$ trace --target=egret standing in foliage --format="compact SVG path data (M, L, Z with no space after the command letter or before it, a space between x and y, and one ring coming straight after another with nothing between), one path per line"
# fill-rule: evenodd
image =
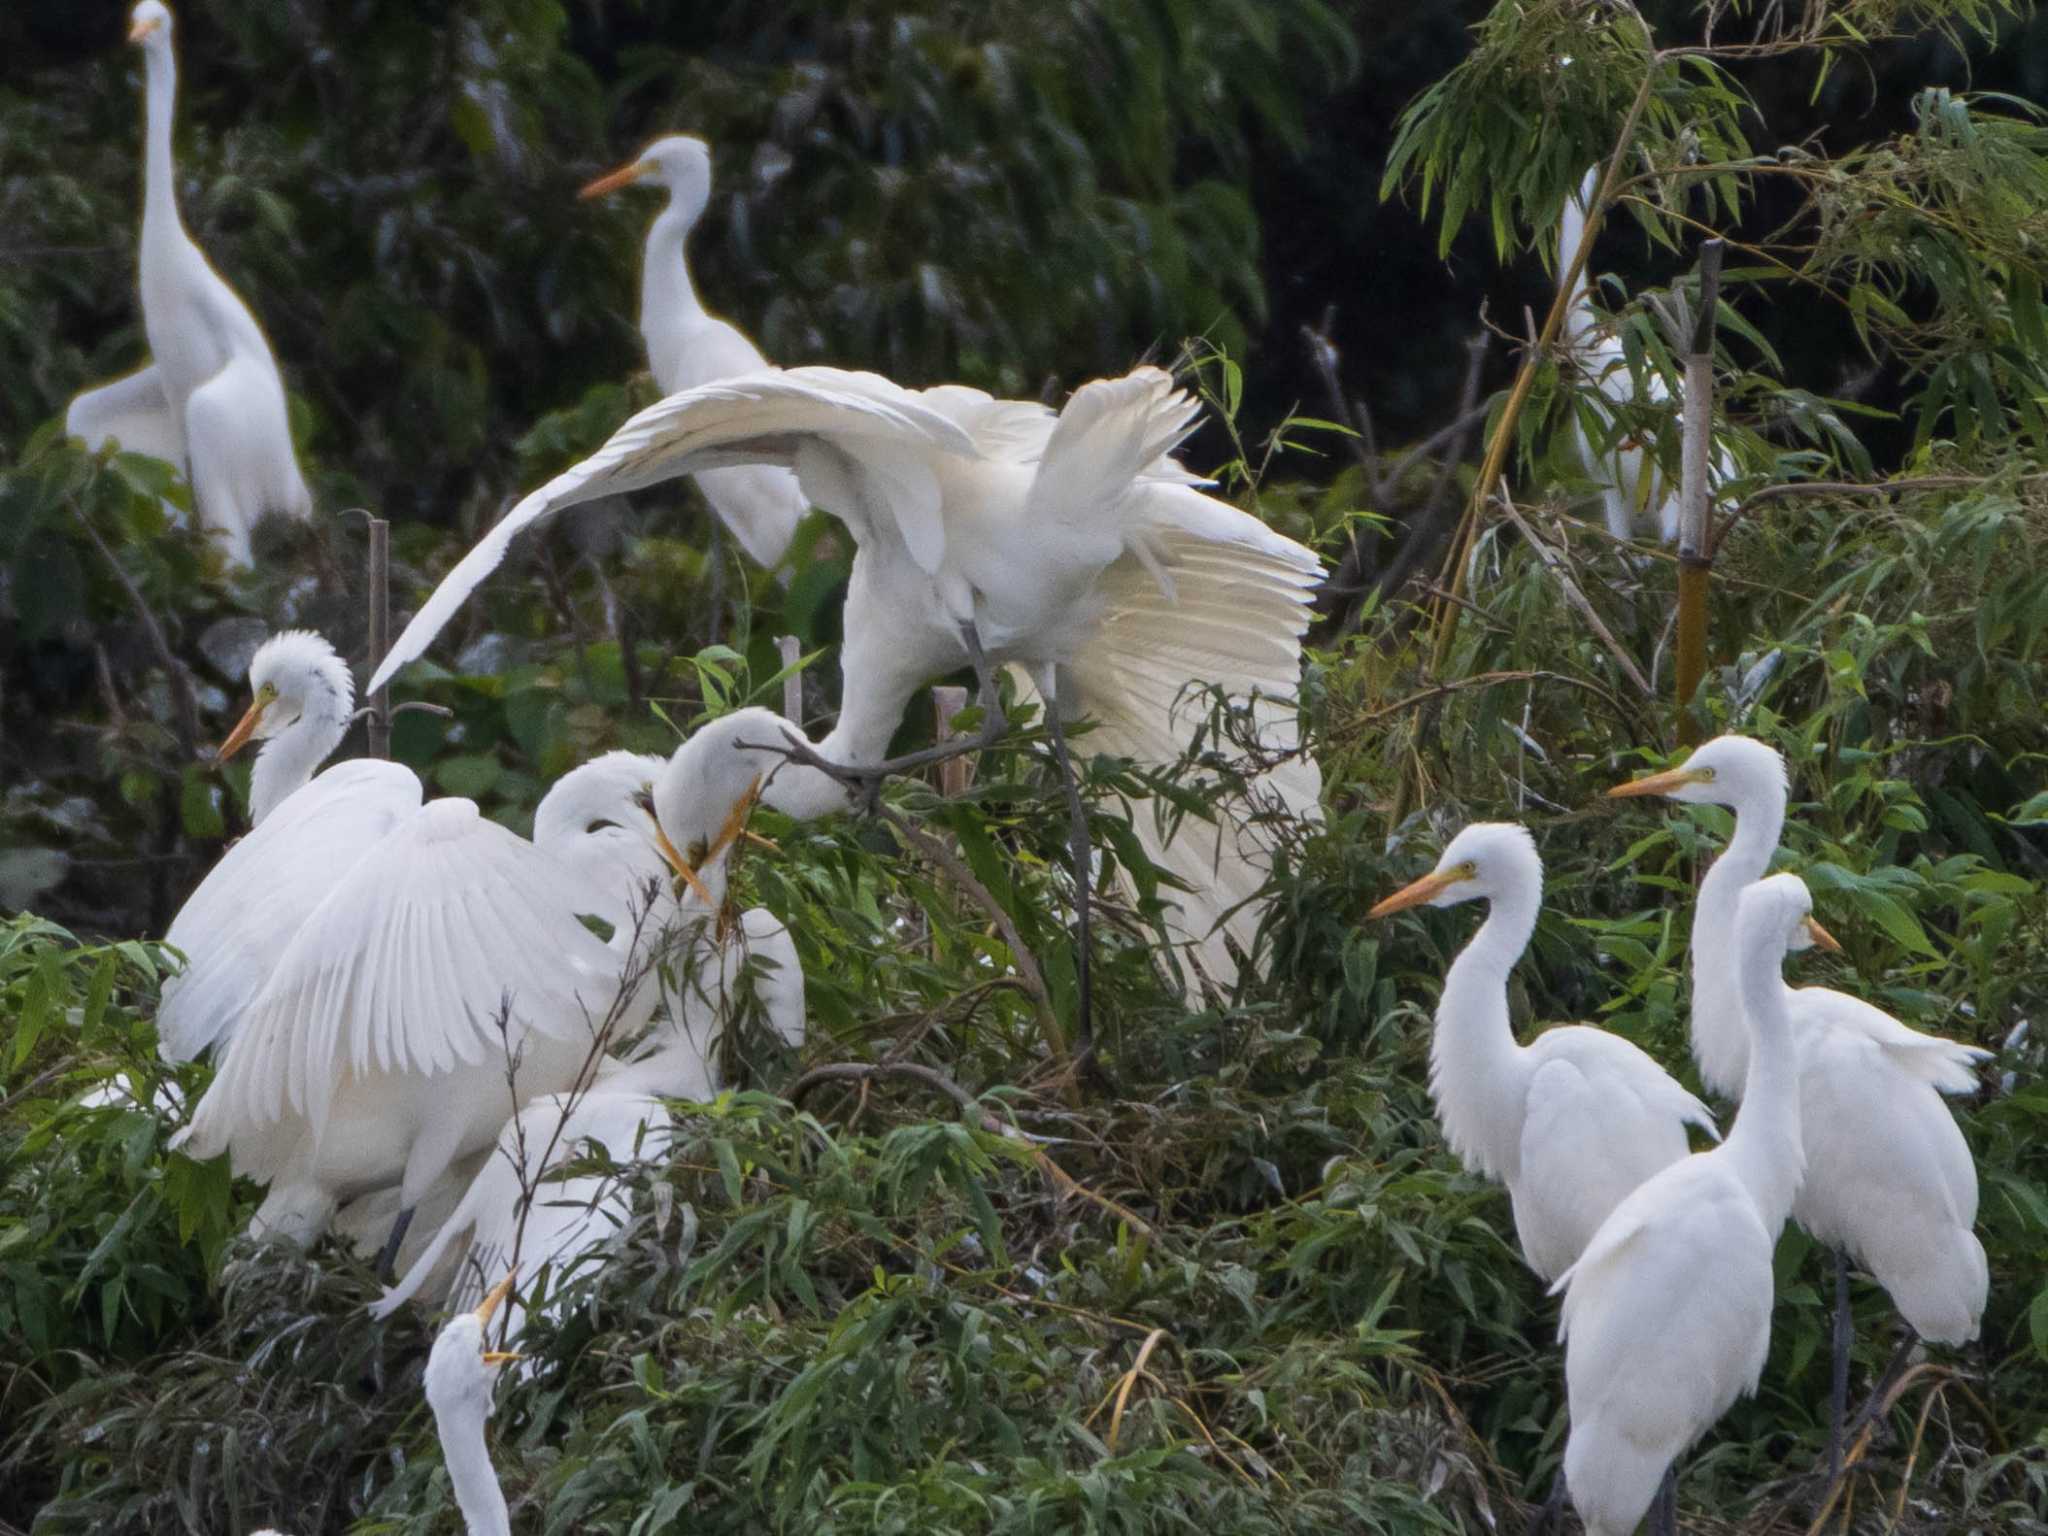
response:
M1630 1536L1654 1500L1662 1505L1659 1530L1675 1533L1675 1461L1742 1395L1755 1392L1767 1355L1774 1298L1773 1252L1801 1181L1800 1109L1787 989L1781 970L1787 950L1835 942L1811 918L1811 896L1795 876L1779 875L1753 885L1741 895L1733 959L1753 1041L1741 1111L1722 1146L1686 1158L1655 1175L1614 1208L1579 1258L1551 1288L1564 1294L1561 1319L1571 1424L1565 1455L1565 1482L1590 1536Z
M1546 1030L1525 1048L1514 1040L1507 1001L1507 979L1534 931L1541 903L1543 869L1529 832L1515 824L1481 823L1465 828L1445 849L1435 869L1377 904L1367 916L1377 918L1418 905L1446 906L1474 899L1489 902L1488 917L1445 974L1432 1047L1430 1088L1448 1144L1473 1170L1507 1185L1525 1259L1541 1279L1552 1280L1574 1263L1608 1214L1645 1180L1689 1155L1688 1124L1716 1135L1711 1112L1634 1044L1606 1031L1578 1024Z
M152 361L138 372L76 397L67 411L66 429L96 448L110 442L167 460L187 473L201 526L221 535L232 563L249 564L251 530L266 513L306 518L313 504L296 459L280 373L258 322L185 230L177 205L171 142L176 78L171 12L157 0L144 0L133 10L129 39L145 51L147 113L145 195L140 244L140 298Z
M504 554L514 536L567 506L723 464L768 462L794 468L809 500L843 520L858 544L844 616L841 715L814 755L780 766L763 788L766 803L802 819L852 806L848 783L908 765L883 760L911 696L933 677L968 664L982 677L987 742L999 727L990 668L997 661L1021 665L1042 697L1075 823L1076 883L1086 882L1086 832L1065 751L1064 722L1087 713L1098 721L1092 745L1152 766L1174 764L1207 705L1184 695L1212 685L1243 710L1271 765L1252 780L1259 805L1307 819L1318 815L1320 772L1296 741L1300 643L1322 567L1315 553L1201 491L1170 453L1193 428L1199 408L1160 370L1146 367L1081 387L1060 413L953 385L911 392L875 375L812 367L756 374L676 394L632 418L597 453L525 498L456 566L399 637L373 682L374 688L419 655ZM1175 938L1196 945L1207 974L1227 984L1237 969L1225 936L1250 953L1270 861L1270 833L1226 811L1214 827L1190 816L1170 833L1142 814L1134 827L1149 857L1181 877L1189 891L1173 895ZM761 745L809 747L782 726Z
M518 1356L486 1348L486 1329L510 1290L514 1276L508 1273L473 1312L464 1312L443 1326L430 1352L424 1380L425 1393L436 1422L445 1465L468 1536L510 1536L509 1510L490 1461L484 1426L492 1412L497 1369Z
M654 378L664 395L767 368L767 361L747 336L729 322L706 311L693 285L686 250L687 239L709 203L712 161L708 145L694 137L675 135L654 140L636 159L584 187L579 195L590 199L641 181L667 190L668 202L649 229L643 260L639 324ZM698 470L693 477L710 506L755 561L768 569L779 565L808 503L795 475L786 468L761 463Z
M1866 1266L1894 1300L1910 1331L1899 1356L1918 1337L1956 1345L1976 1338L1987 1297L1989 1266L1973 1228L1978 1202L1977 1176L1966 1141L1939 1095L1975 1089L1975 1065L1990 1052L1910 1029L1871 1005L1830 988L1806 987L1789 992L1807 1174L1792 1215L1804 1229L1836 1251L1837 1297L1830 1468L1839 1467L1852 1325L1848 1302L1847 1257ZM1692 1045L1704 1082L1731 1098L1746 1091L1751 1048L1734 982L1739 898L1765 872L1779 841L1789 801L1785 760L1769 745L1739 736L1722 736L1701 746L1678 768L1614 787L1610 796L1666 795L1682 801L1723 805L1737 814L1733 838L1701 882L1692 933Z

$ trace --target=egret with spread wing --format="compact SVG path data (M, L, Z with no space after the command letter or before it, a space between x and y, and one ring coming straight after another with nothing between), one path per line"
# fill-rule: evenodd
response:
M911 392L875 375L820 368L773 371L687 390L639 413L590 458L529 495L453 569L397 640L372 687L418 656L504 555L513 537L568 505L733 462L793 467L808 499L844 521L858 545L845 609L840 718L816 754L841 767L876 770L914 692L935 676L972 664L992 705L991 664L1020 665L1044 700L1056 754L1064 756L1063 721L1088 713L1098 721L1094 745L1150 765L1172 764L1208 707L1188 692L1211 684L1243 708L1266 761L1250 780L1259 812L1221 815L1212 835L1192 816L1170 831L1141 814L1135 828L1149 855L1188 884L1170 915L1175 938L1195 947L1209 976L1228 985L1237 968L1226 938L1251 953L1273 838L1262 812L1317 817L1321 777L1295 730L1301 641L1322 567L1315 553L1202 491L1170 452L1192 430L1199 410L1158 368L1081 387L1060 413L954 386ZM850 807L846 774L790 762L764 786L767 803L801 818Z
M1372 908L1373 919L1417 905L1445 906L1469 900L1488 901L1488 918L1449 968L1437 1009L1429 1084L1447 1142L1468 1166L1507 1185L1525 1258L1541 1279L1553 1280L1576 1261L1603 1221L1635 1188L1689 1154L1688 1125L1717 1135L1710 1111L1637 1046L1609 1032L1580 1024L1547 1029L1525 1047L1514 1040L1507 1001L1507 979L1534 931L1542 896L1542 864L1528 831L1515 824L1481 823L1462 830L1444 851L1435 869Z
M1792 1214L1802 1227L1837 1253L1837 1302L1830 1467L1839 1467L1851 1329L1845 1255L1866 1266L1892 1298L1910 1329L1896 1365L1915 1336L1956 1345L1976 1338L1987 1297L1989 1265L1973 1229L1979 1192L1971 1152L1941 1096L1975 1089L1975 1066L1991 1052L1909 1028L1868 1003L1829 988L1805 987L1789 992L1807 1174ZM1733 837L1701 882L1691 938L1693 1051L1707 1086L1729 1097L1745 1092L1751 1048L1734 982L1738 899L1766 871L1779 842L1790 796L1784 759L1764 742L1724 735L1701 746L1678 768L1614 787L1610 796L1666 795L1677 800L1726 806L1737 814Z
M133 10L129 40L144 50L146 75L146 172L140 248L140 298L152 361L138 372L76 397L67 411L66 430L96 448L108 443L168 460L188 475L201 525L221 537L230 562L249 564L251 530L266 513L306 518L313 502L295 457L283 384L267 340L254 317L189 235L178 212L172 154L172 128L176 82L172 15L159 0L144 0Z
M676 135L654 140L634 160L583 188L579 196L590 199L639 182L665 189L668 201L649 229L643 261L639 323L654 380L665 395L726 378L763 371L769 364L750 339L731 323L708 312L695 292L685 245L710 200L711 150L700 138ZM808 505L794 473L780 466L751 464L700 470L693 477L712 509L752 558L766 568L778 566Z

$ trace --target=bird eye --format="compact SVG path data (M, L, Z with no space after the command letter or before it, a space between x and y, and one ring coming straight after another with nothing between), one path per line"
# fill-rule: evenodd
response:
M643 787L634 793L633 802L637 807L650 816L655 816L655 809L650 787Z
M1701 782L1713 782L1716 777L1716 770L1709 765L1698 770Z
M607 818L600 817L592 820L585 827L586 834L593 834L608 828L616 829L618 824Z

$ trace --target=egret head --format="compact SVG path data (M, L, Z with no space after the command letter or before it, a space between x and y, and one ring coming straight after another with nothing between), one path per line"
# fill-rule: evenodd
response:
M1367 915L1373 919L1418 905L1447 906L1474 899L1493 899L1508 892L1541 885L1542 865L1532 837L1524 827L1511 823L1477 823L1462 830L1445 849L1434 870L1381 901Z
M1775 798L1781 808L1788 793L1788 775L1783 757L1773 747L1748 737L1724 734L1700 746L1677 768L1618 785L1606 791L1609 797L1663 795L1682 801L1717 804L1737 808Z
M579 837L604 833L613 827L645 838L652 837L653 825L646 803L666 763L659 755L612 751L580 765L559 778L542 799L535 811L533 842L544 847L566 847Z
M711 156L709 146L701 139L683 135L669 135L651 142L635 159L580 189L579 198L595 198L640 181L667 189L673 202L681 204L695 214L709 202L711 185Z
M169 48L173 26L172 14L160 0L140 0L131 13L128 39L129 43L154 48Z
M354 681L348 665L322 636L309 631L285 631L267 640L252 656L248 672L254 700L218 750L219 760L229 759L250 740L267 740L297 723L310 712L324 720L346 720L354 705Z
M509 1273L474 1312L459 1314L444 1326L432 1347L425 1373L425 1393L437 1419L452 1415L480 1419L489 1416L492 1408L492 1392L498 1368L519 1356L486 1349L486 1328L493 1314L510 1292L516 1273Z
M708 723L677 749L655 784L651 801L664 853L679 877L709 907L722 902L725 860L745 830L746 820L767 778L785 760L773 747L795 738L794 729L780 716L764 708L745 708Z
M1739 897L1736 918L1738 942L1746 949L1753 944L1775 953L1804 950L1816 946L1829 951L1840 951L1841 945L1813 917L1810 890L1798 876L1782 872L1751 884Z

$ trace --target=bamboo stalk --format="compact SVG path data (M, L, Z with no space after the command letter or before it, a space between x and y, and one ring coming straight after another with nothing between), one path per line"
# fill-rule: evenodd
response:
M1705 242L1700 251L1698 308L1684 365L1682 468L1679 522L1679 562L1675 684L1676 737L1680 745L1695 746L1703 739L1703 725L1692 706L1706 669L1707 621L1713 554L1709 538L1710 484L1714 414L1713 348L1717 322L1718 291L1725 244L1718 236Z
M368 520L369 664L373 674L382 663L390 644L389 522L371 515ZM366 742L369 756L387 760L390 756L392 728L388 687L375 693L368 702L370 710L366 724Z
M785 718L802 729L802 674L792 672L783 679L783 714ZM784 635L777 638L776 645L784 669L792 668L801 657L801 645L797 636Z
M954 718L968 707L967 689L959 686L936 686L931 690L935 719L935 741L943 746L957 739L960 734L953 726ZM969 754L946 759L937 764L939 790L947 798L954 798L964 793L972 784L975 759Z

